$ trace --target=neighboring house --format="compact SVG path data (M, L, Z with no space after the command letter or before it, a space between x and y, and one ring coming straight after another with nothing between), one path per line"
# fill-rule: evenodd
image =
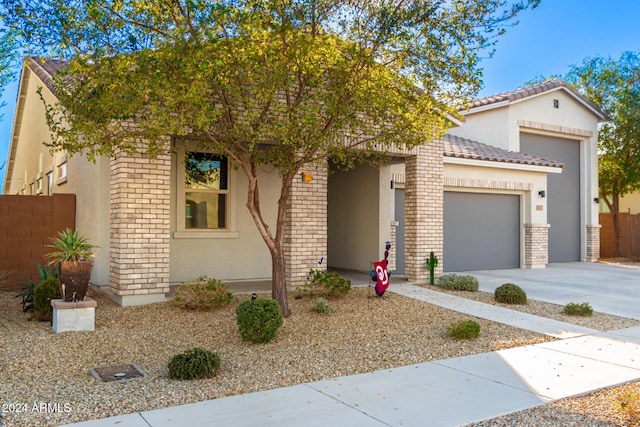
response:
M321 258L330 267L369 272L371 262L383 258L385 240L393 242L390 258L391 268L411 279L424 280L429 276L423 263L431 250L441 259L437 272L513 267L540 268L554 261L595 261L598 257L597 174L597 124L605 116L563 83L553 82L475 102L443 141L434 141L409 151L397 149L388 165L375 168L363 164L348 172L334 170L333 166L304 168L305 175L294 183L286 235L288 284L301 284L309 268L316 268ZM272 260L246 208L246 180L241 172L228 167L225 157L193 151L186 141L173 140L175 152L152 159L122 154L91 163L80 155L52 154L41 143L49 139L42 103L35 91L40 86L49 102L56 102L52 77L63 63L27 59L21 78L4 189L5 194L76 193L78 230L98 246L91 281L110 287L115 301L126 306L164 300L169 285L205 274L227 281L269 279ZM270 176L261 185L262 209L273 228L280 183L278 176Z

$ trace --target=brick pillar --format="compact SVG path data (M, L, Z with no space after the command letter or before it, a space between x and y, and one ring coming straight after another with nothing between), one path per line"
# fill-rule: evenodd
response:
M110 163L111 174L110 201L111 210L110 215L110 284L114 300L123 306L129 306L164 301L165 295L169 290L170 233L170 183L171 155L161 155L153 159L143 155L128 155L120 152Z
M303 284L310 268L327 268L327 219L328 169L326 165L307 165L301 170L312 175L311 181L303 182L302 176L298 175L293 181L289 203L289 212L286 222L286 227L284 241L286 269L286 279L289 287L295 287ZM321 258L325 258L321 266L317 263Z
M600 257L600 231L601 225L597 224L595 225L587 225L587 235L586 262L596 262Z
M406 175L405 194L405 269L408 280L427 281L429 274L425 267L425 259L432 250L440 261L436 270L436 275L442 274L443 256L443 162L442 158L443 148L442 141L433 141L426 145L418 147L418 154L407 158L405 166Z
M388 270L395 271L397 267L396 257L397 251L396 253L397 233L397 228L399 225L399 221L391 221L390 230L390 239L391 247L389 251L388 262Z
M524 268L544 268L548 263L548 234L549 224L524 224L525 234L525 245Z

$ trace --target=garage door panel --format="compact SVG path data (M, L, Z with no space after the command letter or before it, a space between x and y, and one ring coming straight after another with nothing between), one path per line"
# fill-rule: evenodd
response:
M448 272L487 269L520 268L520 200L518 195L511 195L456 192L444 192L444 250L443 269Z
M580 228L580 196L581 192L580 175L580 143L576 141L539 135L521 134L521 151L564 163L563 173L559 174L547 174L547 204L548 210L547 219L550 226L548 238L549 256L549 262L561 262L580 261L580 242L581 237Z

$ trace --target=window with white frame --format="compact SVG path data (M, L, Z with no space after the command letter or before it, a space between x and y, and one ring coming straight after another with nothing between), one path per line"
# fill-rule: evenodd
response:
M185 203L184 230L228 230L229 215L228 211L229 201L229 182L228 159L224 156L203 152L188 151L185 156L184 171L184 187Z
M58 178L58 182L59 184L67 181L67 162L66 160L62 162L57 166Z
M53 182L54 184L53 176L53 172L51 171L46 173L46 180L47 184L46 193L48 195L52 195L53 193Z

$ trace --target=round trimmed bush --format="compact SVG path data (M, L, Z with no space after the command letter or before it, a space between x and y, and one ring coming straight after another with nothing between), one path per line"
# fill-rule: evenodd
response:
M280 307L276 301L271 299L257 299L242 302L236 309L236 318L240 334L244 340L256 343L265 343L271 341L277 334L279 329L283 323L283 318Z
M215 376L220 368L220 359L219 355L210 351L200 348L186 349L186 351L173 357L168 364L169 374L170 378L185 380L208 378Z
M527 304L527 297L525 291L520 287L512 283L506 283L497 288L494 292L495 300L500 303L513 304Z
M52 319L53 309L51 305L51 299L61 299L60 286L59 279L51 277L45 280L36 285L33 292L33 305L36 318L41 321L51 321Z
M448 275L443 275L438 278L436 285L443 288L448 289L455 290L468 291L473 292L478 291L479 287L479 282L474 276L466 275L450 274L446 274Z
M479 337L480 333L480 324L473 320L461 320L457 322L450 325L447 330L447 335L452 338L457 339L468 339L475 338Z

